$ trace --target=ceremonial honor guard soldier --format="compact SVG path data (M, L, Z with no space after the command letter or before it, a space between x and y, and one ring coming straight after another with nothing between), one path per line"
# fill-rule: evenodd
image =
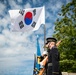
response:
M48 52L48 62L47 75L61 75L60 71L59 64L60 55L56 46L56 44L57 40L54 38L49 37L49 38L46 39L46 40L48 44L48 49L49 47Z

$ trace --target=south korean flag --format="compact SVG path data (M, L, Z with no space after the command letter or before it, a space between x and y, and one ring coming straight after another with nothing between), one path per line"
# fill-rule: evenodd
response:
M41 24L45 24L45 14L44 7L39 7L37 8L33 8L18 10L9 10L9 12L11 19L11 30L14 31L22 31L20 32L29 31L33 31L38 30Z

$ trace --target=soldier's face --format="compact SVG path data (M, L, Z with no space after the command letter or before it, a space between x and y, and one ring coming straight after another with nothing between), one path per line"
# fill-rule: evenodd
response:
M48 44L49 48L51 48L55 46L55 42L49 42L49 46Z

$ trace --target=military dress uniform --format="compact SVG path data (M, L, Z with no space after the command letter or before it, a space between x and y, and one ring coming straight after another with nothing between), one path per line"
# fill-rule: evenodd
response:
M48 49L48 62L47 75L60 75L59 72L60 68L59 70L59 61L60 57L59 59L60 55L56 46L55 46L50 49ZM48 37L47 42L51 42L51 41L55 42L58 41L54 38L49 38ZM48 40L49 39L51 40Z
M59 53L56 47L52 47L54 48L48 50L48 64L47 75L59 75Z

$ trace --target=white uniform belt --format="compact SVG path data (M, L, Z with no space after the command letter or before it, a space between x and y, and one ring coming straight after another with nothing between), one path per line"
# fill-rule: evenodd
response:
M59 74L59 72L53 72L51 73L58 74Z
M52 66L52 63L48 63L48 66Z

